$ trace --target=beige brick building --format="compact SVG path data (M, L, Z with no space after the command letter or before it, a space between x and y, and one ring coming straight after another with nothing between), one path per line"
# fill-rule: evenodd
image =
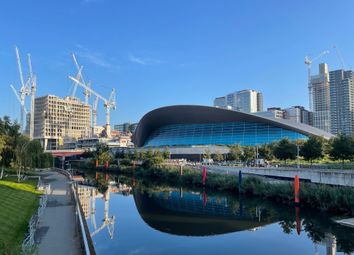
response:
M78 99L69 97L62 98L52 95L48 95L46 96L35 98L34 127L34 139L40 140L44 149L49 150L58 149L63 145L64 139L76 139L89 136L91 127L91 106L82 102Z

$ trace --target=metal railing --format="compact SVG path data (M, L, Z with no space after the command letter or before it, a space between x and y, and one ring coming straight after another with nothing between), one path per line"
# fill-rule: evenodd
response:
M50 185L45 185L41 184L41 186L43 186L44 193L40 198L39 203L39 207L36 213L30 218L29 225L29 229L27 234L21 246L23 255L24 254L33 254L36 248L35 238L35 234L37 227L46 207L48 199L48 195L50 192Z

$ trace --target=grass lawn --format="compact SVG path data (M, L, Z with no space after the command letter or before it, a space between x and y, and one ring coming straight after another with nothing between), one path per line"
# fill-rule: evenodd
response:
M0 180L0 254L18 254L21 242L23 241L25 233L27 232L29 219L34 214L38 207L39 196L40 192L36 191L36 187L37 181L33 180L27 180L20 183L17 183L15 179L7 179L5 180Z

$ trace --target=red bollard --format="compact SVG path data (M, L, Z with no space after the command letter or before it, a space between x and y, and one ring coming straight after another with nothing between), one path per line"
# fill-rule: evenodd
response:
M95 180L96 179L97 181L98 177L98 172L96 172Z
M203 167L203 177L202 178L203 186L205 186L207 174L206 167Z
M105 168L108 169L108 161L106 161L105 164Z
M106 181L108 181L108 173L106 173L105 178Z
M295 203L298 204L300 203L299 197L299 193L300 187L299 178L297 174L294 179L294 195Z
M99 165L99 162L100 161L96 160L96 169Z

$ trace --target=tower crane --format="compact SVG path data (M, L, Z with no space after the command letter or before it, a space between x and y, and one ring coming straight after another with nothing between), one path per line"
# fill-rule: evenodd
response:
M20 96L14 86L11 84L10 86L16 97L16 99L17 99L21 106L22 107L21 99ZM29 113L28 112L25 106L23 108L25 114Z
M97 109L98 105L99 97L96 96L96 97L93 103L93 128L93 130L95 126L97 126ZM92 129L92 133L94 133L94 129L93 131Z
M20 115L20 119L21 131L24 132L25 110L25 100L26 96L30 95L30 90L28 86L28 82L25 84L23 76L21 62L18 49L15 45L16 58L17 58L18 69L20 77L21 87L19 91L17 92L13 85L10 85L13 91L16 92L15 94L20 103L20 111L21 111Z
M84 78L82 74L82 72L83 66L79 66L78 62L76 58L75 54L72 53L72 57L73 59L78 72L76 79L80 81L88 87L91 87L90 82L86 83L85 82ZM89 90L85 89L84 91L85 103L88 104L89 98L91 94ZM74 86L71 97L75 97L76 92L78 84L75 81Z
M115 93L115 89L113 88L111 93L109 99L107 99L97 92L93 90L93 89L82 82L71 76L67 77L77 84L82 87L90 93L96 96L97 99L96 100L100 99L104 102L104 106L106 109L106 132L107 137L110 137L111 134L110 129L110 109L116 110L116 102Z
M30 75L29 80L29 81L31 85L31 100L30 119L30 139L32 140L34 136L34 120L35 102L36 84L36 77L37 76L33 75L31 59L31 55L29 53L28 55L29 74Z
M104 217L102 225L98 228L96 228L96 224L95 215L92 215L94 223L94 231L91 233L91 237L93 237L103 230L105 228L107 228L110 239L113 239L114 232L115 226L114 228L115 222L115 217L114 215L110 217L109 216L109 210L110 190L110 186L109 186L103 197L104 201Z
M312 93L311 76L311 67L312 63L320 58L325 55L329 53L329 52L330 51L326 50L322 52L318 55L318 56L312 59L308 56L305 56L305 58L304 62L307 66L308 72L308 79L309 97L310 111L312 111L313 106Z

